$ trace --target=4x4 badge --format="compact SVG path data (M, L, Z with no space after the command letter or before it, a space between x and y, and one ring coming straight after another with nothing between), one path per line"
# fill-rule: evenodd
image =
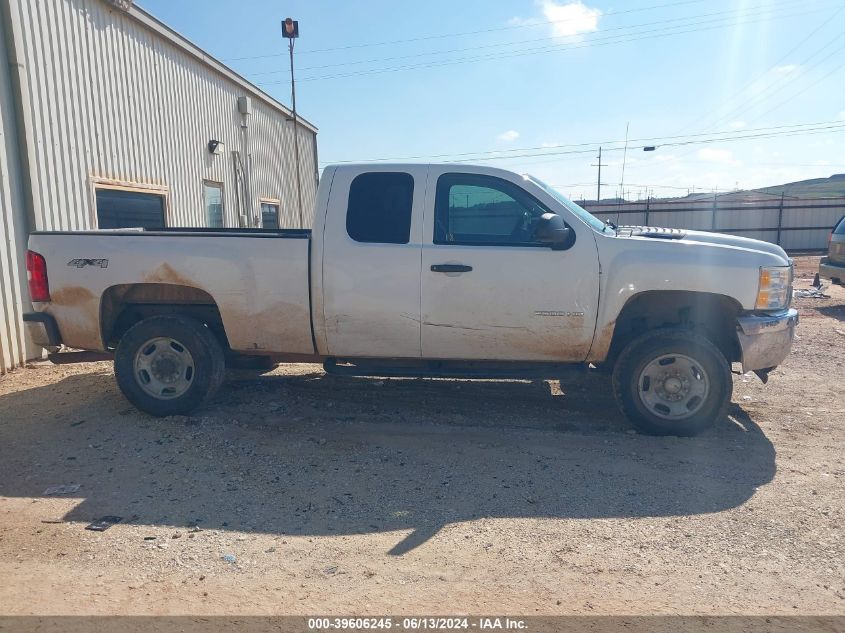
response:
M70 267L83 268L87 266L98 267L104 269L108 267L109 261L108 259L74 259L70 261L66 265Z

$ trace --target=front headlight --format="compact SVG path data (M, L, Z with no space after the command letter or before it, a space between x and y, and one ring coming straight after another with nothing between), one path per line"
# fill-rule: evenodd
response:
M758 292L755 309L763 310L774 310L787 308L791 302L792 288L792 266L783 267L760 267Z

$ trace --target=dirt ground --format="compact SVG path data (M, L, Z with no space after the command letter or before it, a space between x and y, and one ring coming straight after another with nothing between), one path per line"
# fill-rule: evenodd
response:
M378 380L326 376L316 365L283 366L267 374L233 372L213 403L193 417L154 419L138 412L117 392L110 363L68 366L38 363L0 378L0 613L7 614L586 614L845 614L845 289L833 287L829 299L796 299L802 319L792 355L764 387L756 377L736 376L731 415L706 434L690 439L638 436L615 409L606 377L576 370L557 381ZM798 288L807 288L818 258L800 258ZM120 515L122 522L101 533L83 528L104 515ZM78 484L79 489L67 495L45 495L50 486Z

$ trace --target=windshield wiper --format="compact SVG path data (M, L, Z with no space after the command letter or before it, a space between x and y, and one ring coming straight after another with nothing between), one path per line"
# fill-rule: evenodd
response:
M605 225L616 231L618 230L618 226L613 222L608 219L604 220Z

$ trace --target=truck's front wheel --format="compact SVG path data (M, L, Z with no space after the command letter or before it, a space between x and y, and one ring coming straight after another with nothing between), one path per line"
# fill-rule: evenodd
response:
M130 402L140 409L155 416L185 414L199 406L216 392L222 383L225 373L225 360L221 345L204 324L191 318L179 316L156 316L141 321L128 330L119 342L115 355L115 374L119 387Z
M724 416L732 394L732 380L729 363L717 347L707 339L690 331L664 329L650 332L633 341L623 350L616 363L613 375L614 392L621 410L640 430L648 434L690 436L700 433Z

